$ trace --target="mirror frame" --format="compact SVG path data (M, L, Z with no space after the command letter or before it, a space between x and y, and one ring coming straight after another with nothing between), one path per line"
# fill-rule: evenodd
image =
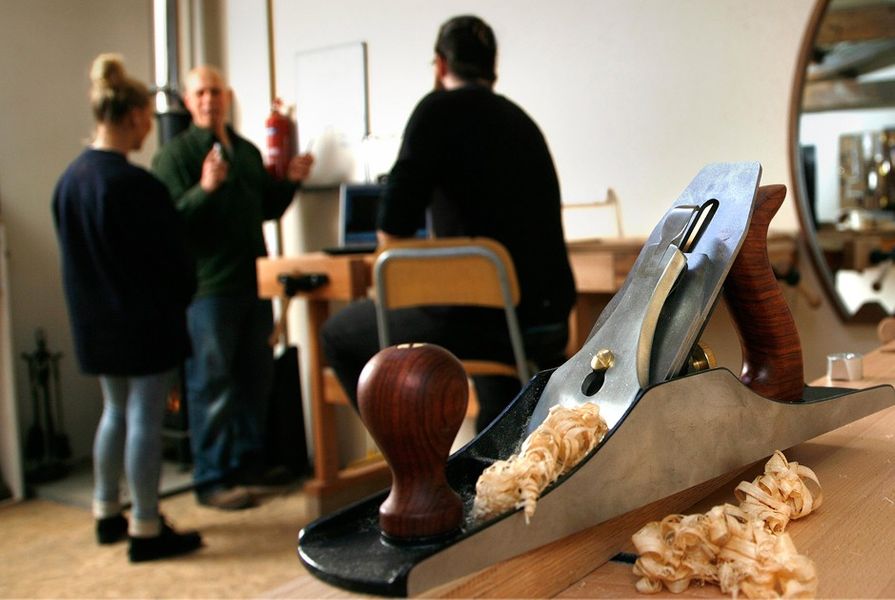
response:
M854 314L850 313L838 294L832 274L820 248L814 237L815 227L811 219L811 209L807 206L806 185L800 155L800 120L808 62L813 53L814 40L819 32L821 21L826 14L831 0L817 0L807 26L804 32L797 60L791 96L789 122L789 145L790 169L800 226L802 242L810 257L817 278L820 282L828 300L835 308L841 321L848 323L876 323L888 315L882 305L877 302L867 302Z

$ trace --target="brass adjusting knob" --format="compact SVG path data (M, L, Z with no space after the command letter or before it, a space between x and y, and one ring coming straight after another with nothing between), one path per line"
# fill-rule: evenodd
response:
M714 353L708 345L702 342L698 342L693 348L690 353L687 362L687 373L693 373L706 370L717 367L717 360Z
M610 349L602 349L596 353L591 360L591 369L595 371L606 371L614 365L615 359L614 355Z

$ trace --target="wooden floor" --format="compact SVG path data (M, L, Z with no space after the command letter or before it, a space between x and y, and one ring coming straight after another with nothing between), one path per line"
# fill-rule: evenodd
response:
M127 542L100 547L95 541L94 522L89 510L41 499L0 506L0 598L233 598L266 597L289 584L304 571L296 556L297 533L308 521L305 495L295 492L265 498L261 506L245 511L225 512L198 506L190 492L162 500L162 510L177 528L196 528L201 532L205 546L196 553L184 557L131 565L126 558Z
M243 511L225 512L198 506L191 491L162 499L161 510L177 529L197 529L203 536L204 547L193 555L133 565L127 561L127 542L103 547L95 542L94 521L91 514L92 474L89 468L77 468L63 480L39 486L34 499L16 503L0 503L0 598L317 598L321 584L309 575L296 556L297 534L311 519L316 506L297 487L289 493L262 498L260 507ZM189 472L167 462L163 468L162 489L178 490L189 484ZM464 445L474 434L474 420L467 419L455 443L455 448ZM359 596L345 592L337 592L339 598Z

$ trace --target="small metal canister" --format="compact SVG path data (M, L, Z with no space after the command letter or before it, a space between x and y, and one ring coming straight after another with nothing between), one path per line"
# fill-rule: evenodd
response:
M832 353L827 356L828 364L828 376L830 380L836 380L853 381L863 379L863 357L860 353Z

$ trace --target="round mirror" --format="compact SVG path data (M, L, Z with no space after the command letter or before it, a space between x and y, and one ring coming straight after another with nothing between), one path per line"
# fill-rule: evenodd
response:
M800 52L791 109L791 162L800 219L807 246L818 275L833 304L844 320L875 321L895 312L895 116L895 0L820 0L813 13Z

